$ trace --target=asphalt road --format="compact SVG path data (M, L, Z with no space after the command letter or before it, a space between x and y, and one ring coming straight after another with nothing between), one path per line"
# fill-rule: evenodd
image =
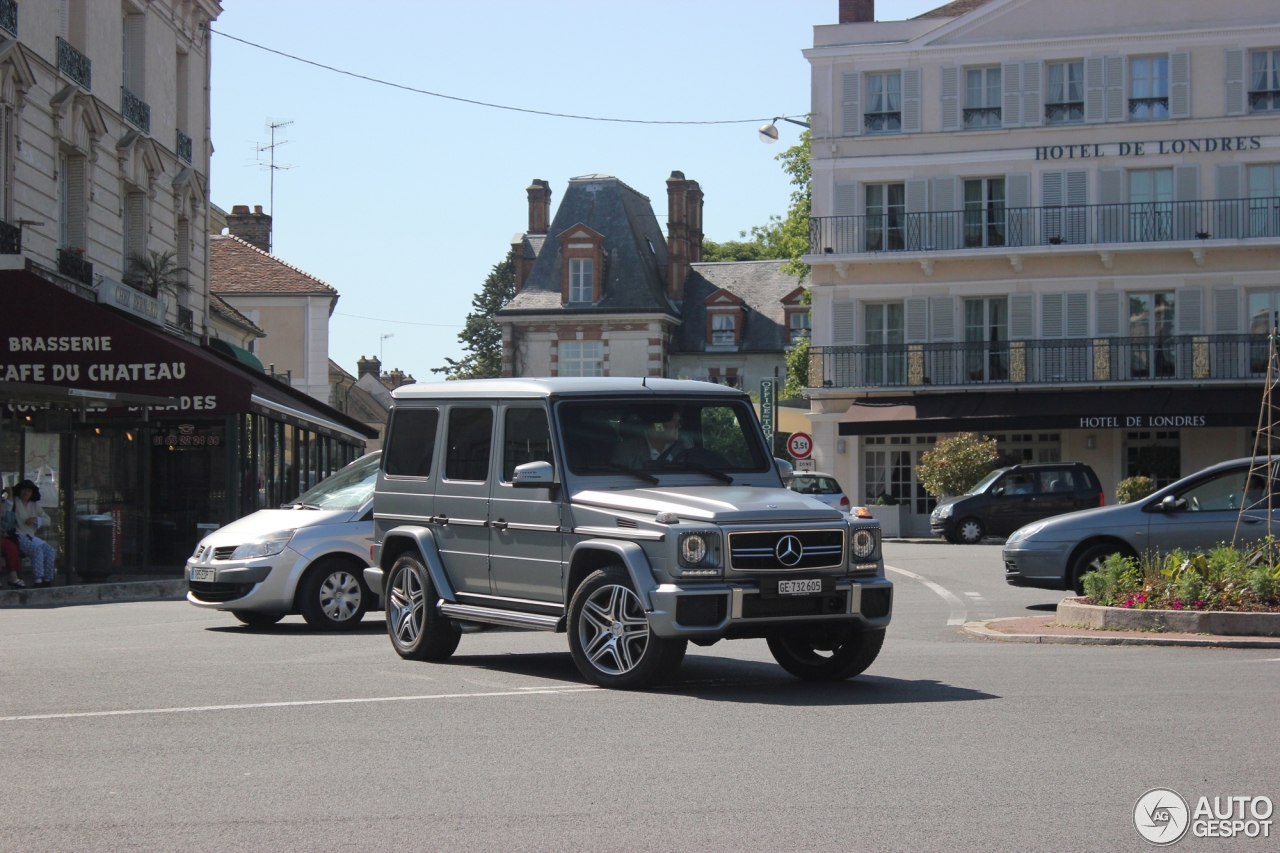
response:
M997 546L888 545L887 556L897 588L895 618L880 658L864 677L834 685L800 684L774 664L763 641L734 641L691 650L675 684L642 694L587 689L574 669L563 636L505 631L466 636L449 665L403 662L391 651L379 613L353 634L313 634L295 617L266 632L240 627L231 617L169 602L0 611L0 850L211 850L885 850L928 851L1146 850L1132 823L1133 804L1150 787L1169 787L1187 797L1280 795L1275 728L1280 700L1280 661L1268 651L1004 644L967 638L951 622L1050 608L1061 594L1012 589L1003 583ZM1275 848L1275 842L1187 838L1177 848L1227 851Z

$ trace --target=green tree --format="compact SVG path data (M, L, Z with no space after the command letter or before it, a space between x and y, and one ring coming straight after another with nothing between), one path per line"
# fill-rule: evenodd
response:
M808 386L808 371L810 340L806 334L785 353L786 380L780 394L779 399L785 400L801 398L803 390Z
M175 251L158 252L152 250L145 253L134 253L129 257L125 280L127 284L156 298L166 291L176 295L191 288L185 278L186 268L178 266Z
M444 373L447 380L464 379L496 378L502 375L502 351L501 328L493 316L515 296L515 255L510 250L504 260L493 266L481 289L472 299L473 311L466 316L463 330L456 336L463 345L464 354L460 361L445 357L446 366L431 369L433 373Z
M963 432L953 437L939 439L932 450L922 454L916 470L917 477L933 497L956 496L965 493L996 467L998 456L997 443L994 439L972 433Z

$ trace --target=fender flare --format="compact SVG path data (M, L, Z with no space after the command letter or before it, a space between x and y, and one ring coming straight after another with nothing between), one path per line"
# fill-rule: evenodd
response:
M652 612L653 606L650 593L658 586L653 574L652 568L642 547L635 542L622 540L590 539L578 542L573 548L569 560L569 567L573 566L579 550L607 551L617 555L630 575L634 586L646 612Z
M381 553L385 555L388 550L387 545L398 539L410 539L422 557L438 595L447 602L457 603L456 595L445 571L434 535L429 527L417 525L401 525L390 530L383 536ZM384 572L391 570L383 556L380 560L379 571Z

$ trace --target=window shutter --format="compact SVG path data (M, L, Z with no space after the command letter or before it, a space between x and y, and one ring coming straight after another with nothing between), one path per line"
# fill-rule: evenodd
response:
M1030 173L1006 173L1006 203L1008 208L1031 208Z
M1034 337L1034 293L1012 293L1009 298L1010 319L1009 324L1009 334L1011 339L1029 339Z
M1041 322L1041 338L1062 338L1064 331L1064 293L1044 293L1042 297Z
M1034 212L1031 208L1031 173L1007 173L1005 177L1006 185L1006 225L1007 231L1006 242L1008 246L1023 246L1034 242Z
M1246 86L1245 76L1246 72L1246 52L1242 49L1226 49L1225 54L1225 78L1226 96L1225 103L1227 116L1245 115L1247 111Z
M1235 333L1239 331L1239 290L1234 287L1214 288L1214 304L1215 322L1214 329L1216 333Z
M1171 52L1169 59L1169 72L1170 76L1169 93L1170 117L1175 119L1191 117L1191 67L1190 53L1186 51Z
M955 313L956 299L952 296L930 298L930 305L932 328L931 341L944 342L954 341L956 336L955 321Z
M1070 292L1065 295L1065 333L1067 338L1081 338L1088 337L1089 332L1088 311L1088 292L1084 291Z
M1039 60L1022 62L1022 121L1025 126L1038 126L1043 124L1044 113L1042 98L1042 66Z
M944 66L941 70L941 91L942 131L957 131L962 129L962 116L960 102L960 83L961 71L958 66Z
M56 35L67 41L69 34L69 4L70 0L58 0L58 19L57 23L58 29Z
M1021 73L1022 64L1017 62L1007 62L1002 65L1002 127L1018 127L1022 125L1022 106Z
M837 184L835 187L834 216L853 216L857 215L859 185L855 182L845 184Z
M833 333L832 340L834 345L852 345L856 343L856 301L837 299L832 302Z
M65 160L66 176L66 213L67 219L66 234L67 246L71 248L87 249L85 237L86 197L85 182L85 159L79 156L70 156Z
M1065 174L1065 203L1069 206L1082 206L1088 204L1087 178L1088 174L1087 170L1067 170Z
M1123 203L1123 176L1124 170L1120 168L1099 168L1099 203L1105 205L1117 205Z
M1177 330L1179 334L1197 334L1203 332L1203 292L1201 288L1182 288L1177 291L1176 300Z
M940 249L954 249L960 245L960 226L961 214L957 212L960 207L958 197L958 179L952 175L933 178L933 202L932 206L935 231L935 246Z
M1216 192L1218 200L1240 199L1246 196L1242 189L1243 183L1243 165L1236 163L1221 163L1217 165L1216 182Z
M1216 170L1216 196L1218 200L1214 235L1222 238L1239 237L1244 230L1243 224L1247 219L1248 202L1241 199L1247 194L1243 191L1244 174L1242 165L1237 163L1219 163Z
M958 179L954 176L945 176L933 178L933 204L932 209L935 211L950 212L959 211L958 192Z
M1042 173L1041 207L1059 207L1063 205L1065 200L1065 173L1061 171L1047 171Z
M1121 294L1114 290L1098 290L1096 297L1096 329L1099 337L1118 337L1120 333L1120 300Z
M1105 121L1110 122L1124 121L1127 117L1126 112L1125 75L1125 56L1106 56L1105 61L1105 100L1104 105Z
M842 72L842 135L847 136L859 135L861 129L860 86L860 72Z
M910 297L905 300L904 310L905 316L905 337L907 343L923 343L928 341L928 299L924 297Z
M1199 197L1199 167L1195 164L1174 166L1174 201L1197 201Z
M1085 122L1096 123L1104 121L1105 117L1104 105L1105 101L1105 57L1090 57L1085 59Z
M920 132L922 128L921 113L921 68L904 68L902 72L902 132Z
M1209 222L1199 222L1198 211L1200 205L1192 203L1199 200L1199 166L1195 164L1174 166L1174 200L1179 203L1174 205L1174 238L1180 240L1194 239L1198 231L1209 228Z
M144 87L145 77L145 14L131 13L125 16L124 25L124 87L141 99L145 99Z
M126 197L126 232L124 265L127 270L131 259L136 255L140 256L145 254L145 242L144 198L142 192L129 192Z
M905 181L905 212L909 214L914 213L924 213L928 211L929 180L921 178Z

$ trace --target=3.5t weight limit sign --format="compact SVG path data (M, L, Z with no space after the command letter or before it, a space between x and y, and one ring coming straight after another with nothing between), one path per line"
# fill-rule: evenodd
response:
M793 458L799 460L808 458L813 453L813 441L810 435L802 432L795 432L789 438L787 444L788 451Z

